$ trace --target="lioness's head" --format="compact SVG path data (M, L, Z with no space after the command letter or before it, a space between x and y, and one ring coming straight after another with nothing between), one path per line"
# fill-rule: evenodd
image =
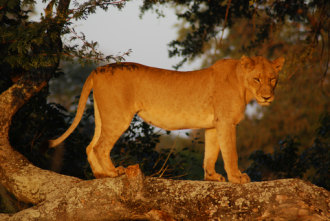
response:
M240 60L240 68L243 73L242 74L245 86L249 90L260 105L266 106L270 104L274 99L274 91L277 84L278 78L278 72L281 70L285 60L283 57L278 58L274 61L270 61L265 58L261 57L254 57L250 58L243 56Z

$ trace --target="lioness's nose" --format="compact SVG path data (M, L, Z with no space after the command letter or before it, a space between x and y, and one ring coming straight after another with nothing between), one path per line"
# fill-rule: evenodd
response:
M270 96L262 96L262 98L266 101L270 99L272 97Z

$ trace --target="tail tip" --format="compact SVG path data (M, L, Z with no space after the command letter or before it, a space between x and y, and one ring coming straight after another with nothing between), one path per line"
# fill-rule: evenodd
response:
M53 141L55 140L46 140L48 141L44 141L47 142L48 148L52 148L58 145Z

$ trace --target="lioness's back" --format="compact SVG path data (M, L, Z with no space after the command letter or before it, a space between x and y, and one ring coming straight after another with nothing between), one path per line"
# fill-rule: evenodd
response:
M143 102L145 106L151 103L154 105L160 104L165 105L170 105L170 103L166 104L170 100L171 104L178 103L184 104L189 99L189 103L200 100L205 100L209 95L208 91L213 90L212 73L209 71L203 71L205 70L182 72L174 71L151 67L134 63L126 62L124 63L107 65L98 68L93 72L94 76L94 84L96 89L106 87L104 86L105 81L108 87L110 85L119 91L124 90L140 102Z

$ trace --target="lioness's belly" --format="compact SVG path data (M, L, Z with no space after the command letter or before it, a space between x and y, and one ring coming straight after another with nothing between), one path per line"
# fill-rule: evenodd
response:
M200 111L197 113L185 111L174 113L169 112L165 110L159 111L151 110L145 111L143 110L137 113L142 119L148 123L166 130L192 129L209 128L213 127L213 121L214 117L212 113L207 111Z

